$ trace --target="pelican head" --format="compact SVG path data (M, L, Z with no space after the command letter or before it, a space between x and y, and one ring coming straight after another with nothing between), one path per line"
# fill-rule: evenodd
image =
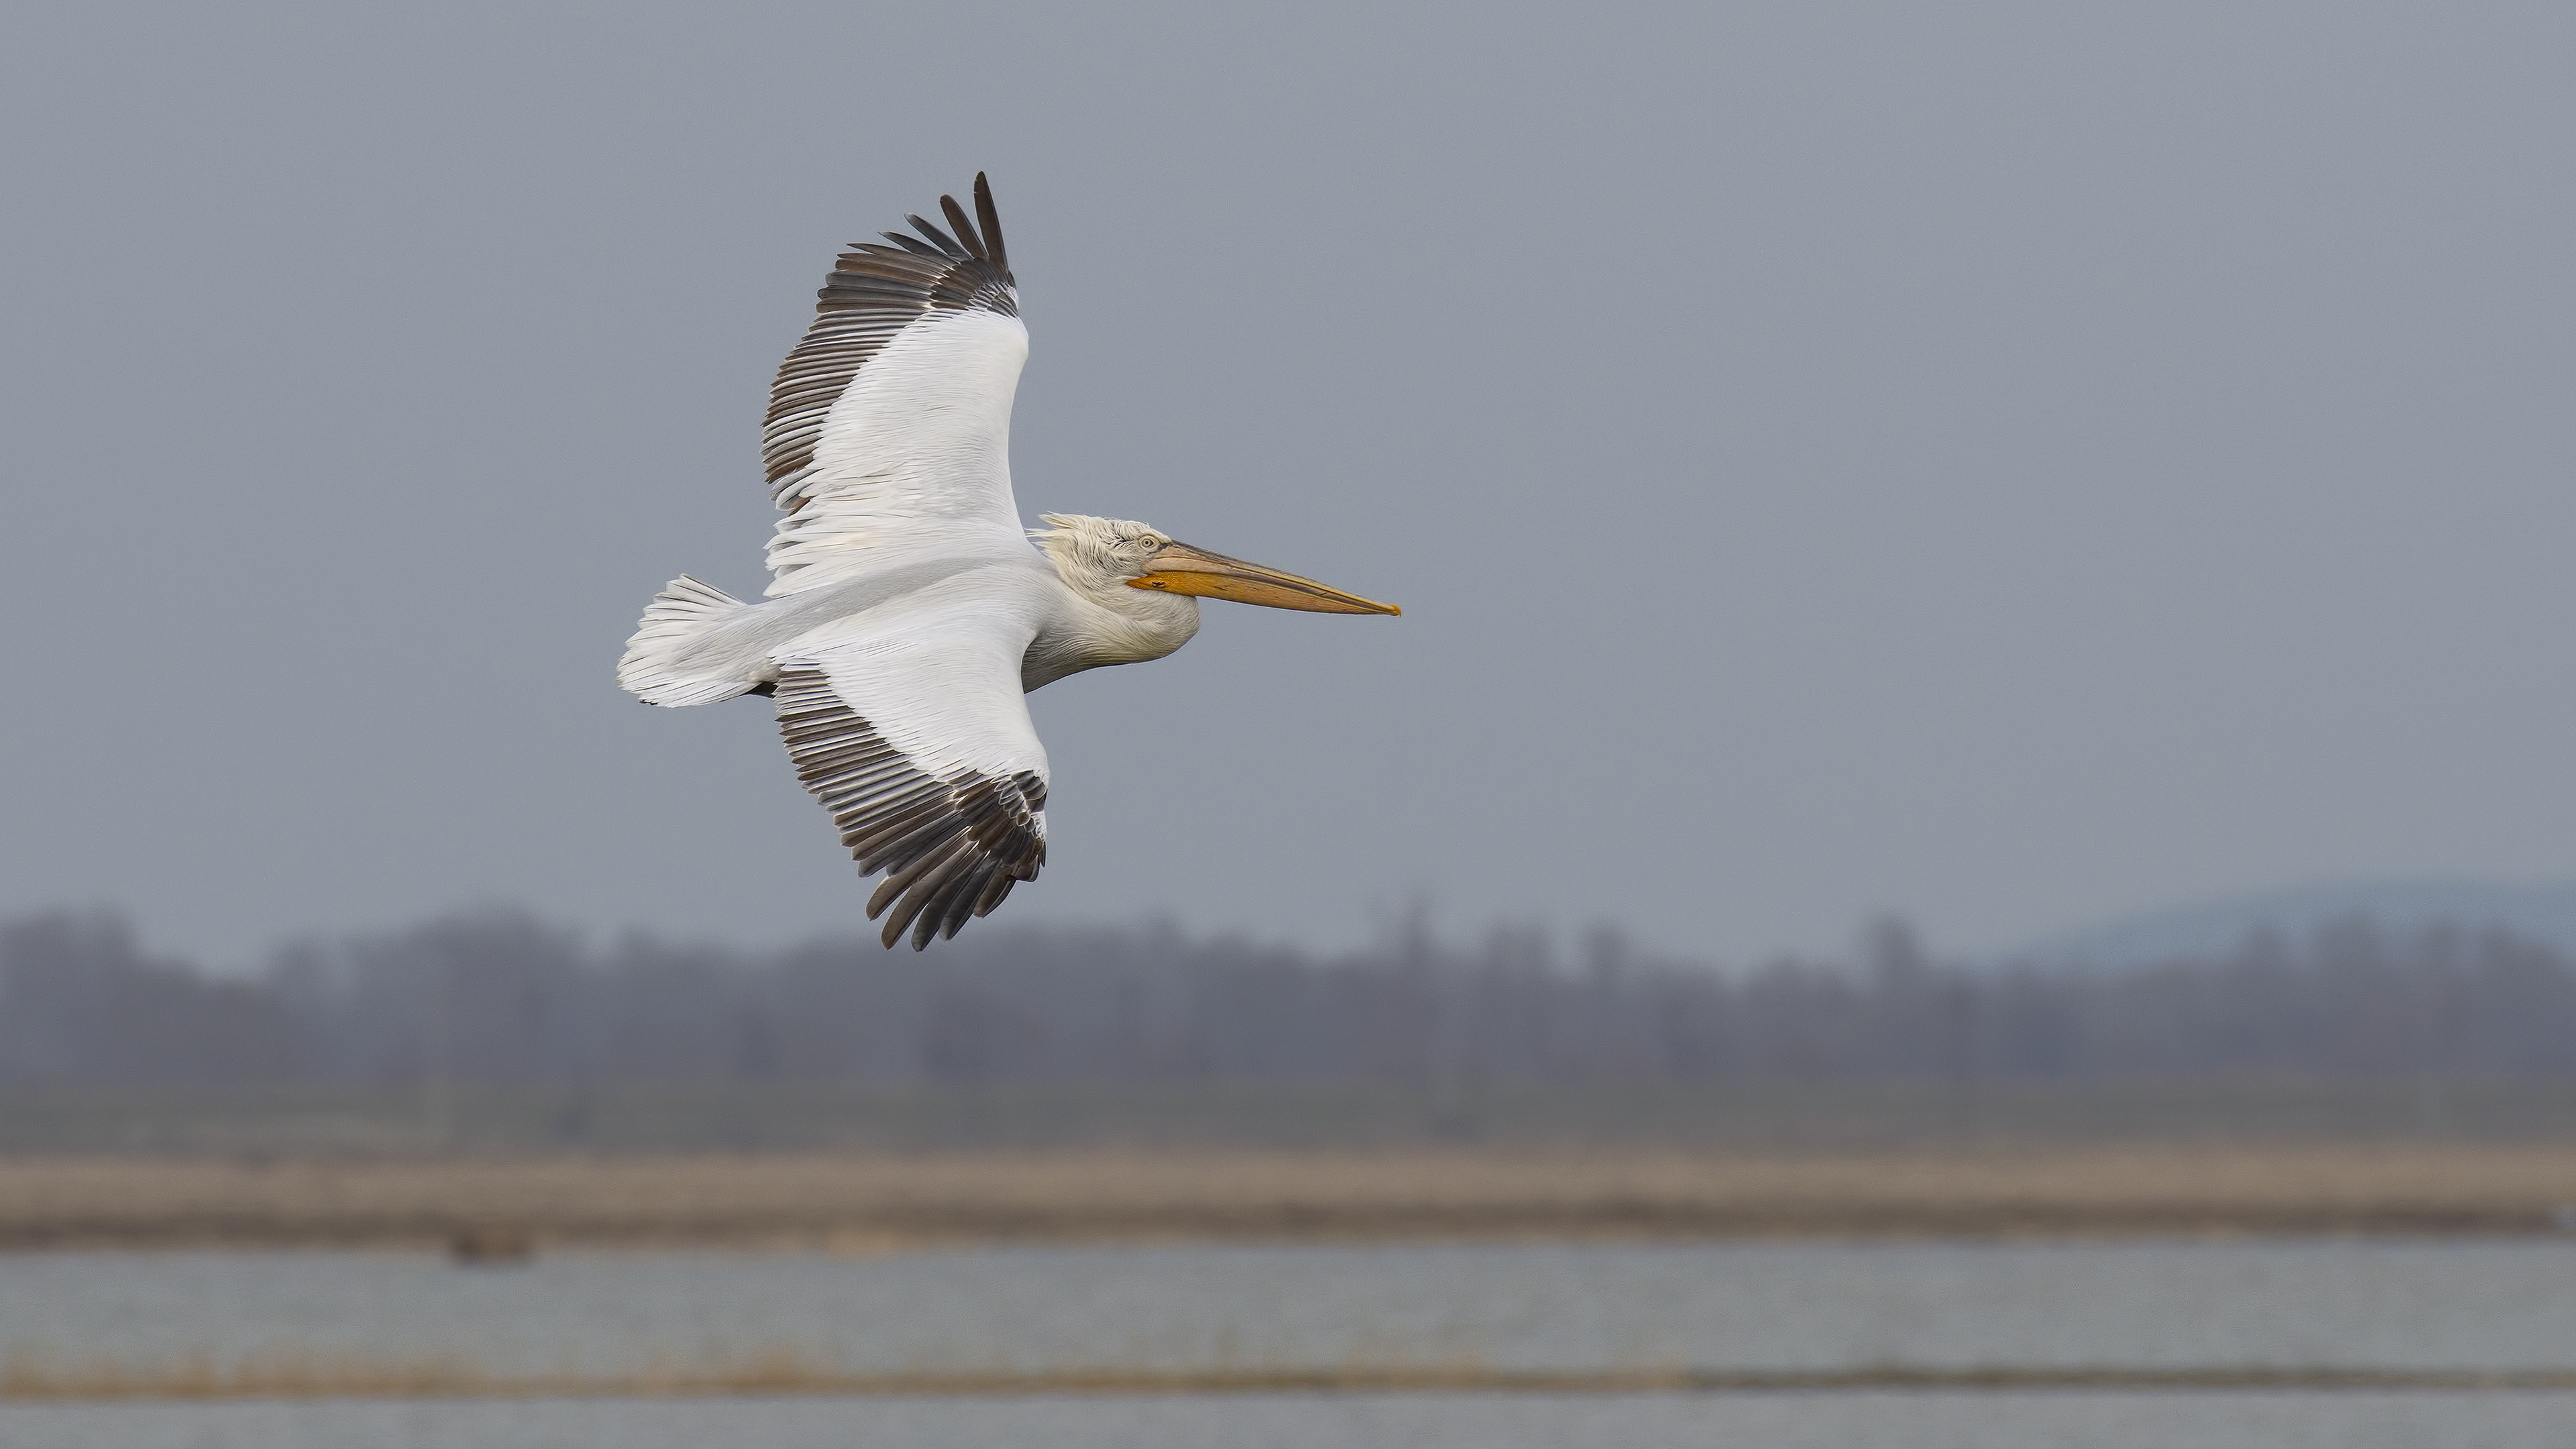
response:
M1138 601L1120 598L1120 590L1137 590L1152 594L1206 597L1301 611L1400 615L1399 606L1369 600L1293 574L1194 547L1144 523L1076 515L1042 515L1050 530L1032 532L1069 586L1103 604L1124 611Z

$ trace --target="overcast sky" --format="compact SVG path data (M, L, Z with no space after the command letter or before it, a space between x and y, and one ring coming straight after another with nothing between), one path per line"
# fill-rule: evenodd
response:
M2201 894L2355 877L2576 878L2576 164L2576 10L2561 4L1225 6L234 4L13 6L0 74L0 909L122 904L160 946L238 961L278 938L509 900L576 922L763 943L857 925L866 893L783 758L765 702L650 711L615 690L610 668L645 599L680 570L753 594L770 518L754 445L768 381L835 250L991 173L1034 339L1013 441L1022 509L1111 514L1406 606L1401 620L1210 607L1199 640L1168 662L1077 676L1031 701L1055 771L1048 873L1004 908L1019 921L1171 919L1329 947L1420 895L1449 923L1618 920L1656 947L1729 959L1839 945L1871 913L1904 912L1940 947L1974 951Z

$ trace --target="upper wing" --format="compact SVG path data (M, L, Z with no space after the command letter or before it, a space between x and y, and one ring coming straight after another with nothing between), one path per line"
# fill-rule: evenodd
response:
M941 201L955 236L916 216L909 219L928 241L888 232L892 245L858 244L841 256L819 295L817 317L776 374L763 434L763 456L776 503L787 511L769 548L773 597L832 582L887 562L886 550L939 554L1026 546L1007 470L1009 413L1028 344L988 184L980 173L973 190L981 231L950 196Z
M796 657L782 658L775 693L780 728L801 780L831 811L863 875L888 872L866 907L870 920L892 907L881 938L890 949L909 927L915 950L992 911L1018 882L1035 879L1045 859L1046 758L1027 711L1019 669L1034 628L1000 597L986 594L869 611Z

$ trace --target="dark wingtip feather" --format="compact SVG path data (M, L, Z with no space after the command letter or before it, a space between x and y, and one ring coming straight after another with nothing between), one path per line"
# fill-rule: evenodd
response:
M943 261L948 259L947 254L916 237L889 231L880 234L910 253Z
M917 952L924 950L931 940L935 939L940 918L939 913L926 908L932 903L925 900L923 910L913 927L912 938L912 948Z
M998 215L985 174L979 171L975 179L973 190L977 216L990 262L1007 274L1009 269L1006 250L998 220Z
M977 260L989 260L982 241L973 224L957 201L952 196L944 195L940 198L943 211L956 235Z
M890 878L878 886L867 903L865 910L866 918L872 921L878 919L891 904L902 895L901 883ZM894 935L899 934L900 926L890 923L886 945L891 949Z
M917 215L908 215L906 221L939 246L944 254L952 258L966 259L972 256L962 245L938 227Z

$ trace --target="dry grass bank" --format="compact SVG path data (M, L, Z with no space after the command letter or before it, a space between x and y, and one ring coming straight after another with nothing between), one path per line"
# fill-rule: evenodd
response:
M2576 1228L2576 1144L2159 1145L1789 1152L1470 1150L1402 1151L1067 1151L243 1161L89 1157L0 1158L0 1248L438 1244L472 1231L547 1244L823 1244L847 1249L963 1241L1255 1240L1326 1241L1493 1237L1704 1239L1849 1236L1985 1237L2234 1234L2541 1235Z
M1494 1083L1452 1089L1385 1083L998 1083L938 1089L884 1089L801 1082L481 1086L293 1085L230 1088L0 1084L0 1155L264 1155L283 1158L471 1154L902 1153L1136 1147L1170 1150L1661 1149L1702 1152L1865 1151L1984 1141L2077 1146L2146 1142L2576 1142L2576 1079L2286 1078L1957 1083L1895 1081Z

